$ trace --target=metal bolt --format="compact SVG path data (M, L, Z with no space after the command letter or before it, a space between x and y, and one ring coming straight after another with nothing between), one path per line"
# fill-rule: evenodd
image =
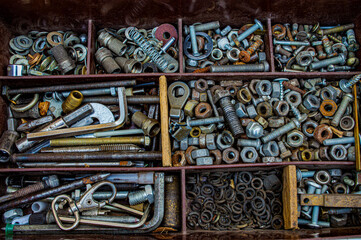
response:
M345 58L344 54L340 54L339 56L332 58L327 59L317 62L313 62L310 66L311 69L313 70L322 68L332 64L341 64L341 65L345 64L346 60L346 56Z
M237 144L237 146L246 147L253 147L257 149L258 150L259 150L261 146L261 142L260 139L253 140L251 139L238 139Z
M280 98L279 96L280 101L283 101L284 97L284 87L282 83L284 82L282 81L289 81L289 79L285 78L276 78L278 79L274 79L274 81L279 82L280 86Z
M189 127L193 127L207 125L211 124L224 122L224 117L222 116L217 116L219 117L214 117L202 119L191 120L191 118L187 118L187 124Z
M194 26L195 31L199 32L206 31L214 29L218 29L220 26L220 22L218 21L214 21L209 23L199 24ZM190 28L187 26L185 26L184 29L185 34L187 34L187 36L190 32Z
M193 56L200 56L200 53L198 52L198 48L196 36L195 29L193 25L192 25L189 27L191 42L193 54Z
M333 117L332 122L331 120L331 125L335 127L337 127L339 125L340 121L344 114L348 105L353 101L353 97L352 95L348 93L343 98L340 105L339 105L337 110Z
M350 80L344 79L340 80L339 85L342 90L347 93L350 93L351 91L351 87L358 82L361 78L361 74L360 74L353 76Z
M129 193L128 197L130 206L131 205L136 205L148 201L150 204L154 202L154 195L153 190L151 185L146 185L144 190L142 190L134 192Z
M343 144L351 144L355 143L355 138L353 137L341 137L343 138L339 138L327 139L323 141L323 145L328 146Z
M160 50L161 52L166 53L166 52L171 46L175 41L176 40L173 36L168 42L164 44L164 45Z
M246 38L251 34L257 30L260 29L262 32L263 28L262 24L259 20L255 19L255 24L249 28L240 35L237 38L239 42L243 41ZM233 42L230 43L231 46L234 46L235 44L234 40Z
M264 72L269 71L269 65L267 61L265 61L259 64L253 64L233 65L220 65L222 66L214 65L210 66L210 72Z
M355 182L347 176L346 176L344 177L343 177L342 181L347 185L351 187L353 187L355 184Z
M351 213L353 209L351 208L331 208L333 209L329 209L328 212L327 210L328 214L332 215L343 214L347 214Z
M211 105L215 116L218 117L219 117L219 113L217 108L215 104L214 103L213 97L211 91L209 90L207 90L207 94L209 102ZM222 129L224 126L224 124L220 122L217 124L217 128L220 129Z
M311 223L311 221L310 220L300 219L299 217L298 222L298 224L301 225L307 225ZM318 221L318 225L321 227L330 227L330 222L320 221Z
M306 184L308 185L307 194L314 194L316 190L317 189L321 190L321 185L318 184L312 181L308 181ZM310 207L308 206L304 206L303 205L302 210L306 212L308 211Z
M279 53L283 55L287 56L287 58L291 57L292 53L282 48L281 45L277 45L275 49L275 53Z
M318 224L319 212L319 208L321 207L317 206L314 206L312 212L312 219L310 224L307 225L313 228L319 228L320 226ZM321 194L321 189L316 189L315 194Z
M299 169L298 168L296 173L297 177L297 181L299 182L303 179L301 178L310 178L314 176L315 175L315 171L302 171Z
M338 71L348 71L352 69L352 67L348 66L342 66L332 65L332 64L327 67L327 71L331 72Z
M293 113L298 121L301 121L302 120L302 116L300 112L297 107L295 107L289 100L287 101Z
M318 33L321 35L326 35L334 33L342 32L349 29L354 28L354 24L348 24L344 25L328 29L323 29L323 30L321 29Z
M301 124L297 119L292 119L289 123L279 128L272 132L271 132L267 135L261 138L262 142L265 143L266 143L277 138L277 137L281 136L286 133L296 128L299 128Z
M310 43L309 42L305 42L289 41L284 41L276 40L275 37L273 41L274 45L280 44L279 45L295 46L310 46Z

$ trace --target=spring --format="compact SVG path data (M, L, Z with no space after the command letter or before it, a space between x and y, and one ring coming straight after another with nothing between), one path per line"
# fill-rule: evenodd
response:
M141 48L142 48L146 55L150 57L160 70L164 71L167 67L168 63L144 37L143 38L142 34L133 27L129 30L129 35L132 40Z

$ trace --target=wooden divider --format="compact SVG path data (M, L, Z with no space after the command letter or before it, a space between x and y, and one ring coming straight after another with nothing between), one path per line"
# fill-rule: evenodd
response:
M298 221L297 198L297 187L296 170L296 166L294 165L289 165L291 166L286 166L283 170L283 191L282 195L283 205L284 229L297 229L298 227Z

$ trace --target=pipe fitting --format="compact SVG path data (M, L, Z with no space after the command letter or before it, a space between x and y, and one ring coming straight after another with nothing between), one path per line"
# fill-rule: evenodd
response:
M156 136L160 131L160 125L158 121L154 119L148 117L144 114L142 112L138 111L139 112L135 112L132 117L132 122L143 130L145 135L152 137Z

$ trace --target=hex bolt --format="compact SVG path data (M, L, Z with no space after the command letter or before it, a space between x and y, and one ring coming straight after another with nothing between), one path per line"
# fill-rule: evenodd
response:
M239 118L237 117L235 109L233 104L232 104L229 91L217 90L215 94L215 103L219 102L219 104L222 108L225 119L229 126L232 133L235 138L239 138L244 131L240 122Z
M253 147L257 149L258 150L259 150L261 146L261 142L260 139L252 140L254 139L238 139L237 142L237 146L246 147Z
M319 208L321 207L317 206L313 206L312 215L312 219L310 224L307 225L313 228L319 228L320 226L318 224L319 212ZM321 189L316 189L315 194L321 194Z
M277 137L281 136L286 133L296 128L299 128L301 125L300 121L299 121L296 119L292 119L289 123L277 129L272 132L271 132L267 135L261 138L262 142L265 143L266 143L277 138Z
M325 67L329 66L327 65L335 64L333 65L339 64L344 65L346 61L346 56L345 58L344 54L340 54L340 55L336 57L323 60L322 61L314 62L310 65L310 69L315 70L315 69L319 69Z
M344 79L340 80L339 85L341 89L342 90L347 93L351 93L351 87L358 82L361 78L361 74L360 74L353 76L350 80Z
M199 24L194 26L195 31L202 32L202 31L206 31L214 29L218 29L220 26L220 22L218 21L215 21L206 23L202 24ZM189 27L185 26L184 29L185 34L187 34L188 35L190 31Z
M249 28L236 38L240 42L244 40L246 38L251 34L257 30L260 29L262 32L263 28L262 24L259 20L255 19L255 24ZM235 42L233 41L229 44L232 46L236 45L235 44Z
M275 53L278 53L284 55L288 58L291 57L292 53L282 48L281 45L277 45L275 49Z
M328 212L327 210L328 214L332 215L343 214L347 214L351 213L353 209L351 208L331 208L333 209L329 209Z
M224 122L224 117L222 116L217 116L219 117L214 117L202 119L190 120L190 118L187 118L187 124L189 127L193 127L200 126L209 125L211 124Z
M326 139L323 141L323 145L328 146L337 145L342 144L340 145L347 144L351 144L355 143L355 138L353 137L343 137L341 138Z
M191 42L193 54L194 57L195 55L195 57L200 55L200 53L198 51L198 47L197 42L195 29L193 25L192 25L189 27Z
M337 127L339 125L340 121L344 114L348 105L353 101L353 97L352 95L348 93L343 98L340 104L337 109L336 113L335 113L331 122L331 125L335 127Z
M318 184L312 181L308 181L307 184L308 185L307 194L314 194L316 190L316 189L320 189L321 191L321 185ZM308 211L310 207L308 206L304 206L303 205L302 210L306 212Z
M278 45L294 46L310 46L310 43L309 42L305 42L289 41L284 41L276 40L275 37L273 41L274 45L280 44Z
M307 225L311 223L311 221L309 220L298 218L298 224L301 225ZM318 221L318 225L321 227L324 227L329 228L330 226L330 222L320 221Z
M314 176L315 175L315 171L302 171L299 169L298 168L296 173L297 177L297 181L299 182L304 178L310 178Z
M154 201L154 194L153 189L151 185L145 185L145 186L144 190L137 191L129 193L128 197L129 201L129 204L133 206L138 204L143 203L148 201L151 205Z

